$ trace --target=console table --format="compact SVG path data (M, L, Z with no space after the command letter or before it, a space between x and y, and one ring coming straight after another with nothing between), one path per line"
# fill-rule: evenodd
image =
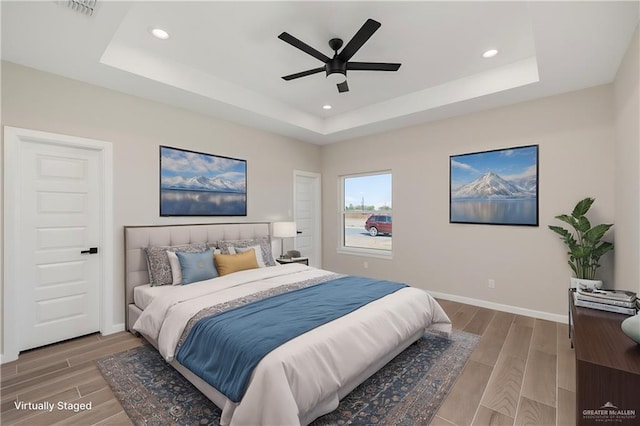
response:
M628 425L640 425L640 346L623 333L620 326L627 315L574 306L573 290L569 290L569 296L570 316L569 314L570 335L576 358L576 425L600 425L605 424Z

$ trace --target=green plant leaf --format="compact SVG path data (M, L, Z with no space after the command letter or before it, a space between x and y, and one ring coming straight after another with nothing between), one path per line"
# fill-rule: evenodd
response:
M571 233L567 230L561 227L557 226L549 225L549 229L555 232L563 237L566 237L571 235Z
M584 259L586 259L590 256L592 251L591 247L589 247L577 245L572 251L572 255L580 262Z
M576 226L576 230L581 233L586 233L591 227L591 225L588 219L584 216L580 216L578 219L578 226Z
M596 259L598 259L603 255L608 252L613 250L614 247L612 243L608 242L604 241L606 242L603 242L594 249L592 256Z
M555 232L560 235L567 246L570 250L574 250L573 249L577 244L577 242L571 233L567 230L561 227L557 226L549 225L549 229Z
M563 214L555 217L557 219L567 223L572 226L572 227L577 228L578 224L578 221L574 217L567 215Z
M595 200L594 198L587 197L577 203L571 215L576 219L586 214Z
M577 272L576 266L573 262L569 261L568 263L576 276L576 277L581 278L578 275L578 270Z
M609 229L614 225L610 224L600 224L590 229L583 235L583 239L589 243L590 245L595 246Z

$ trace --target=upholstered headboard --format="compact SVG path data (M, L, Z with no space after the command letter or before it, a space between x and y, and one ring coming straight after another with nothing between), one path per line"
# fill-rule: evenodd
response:
M134 303L134 287L149 283L149 278L144 248L151 246L172 246L197 243L214 243L221 240L240 240L257 238L269 235L269 223L228 223L226 224L196 224L174 225L128 226L124 227L125 257L125 308L127 329L130 329L130 305Z

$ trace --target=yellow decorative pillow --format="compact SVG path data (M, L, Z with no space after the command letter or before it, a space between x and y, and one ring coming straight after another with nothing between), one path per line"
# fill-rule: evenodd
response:
M216 268L220 276L223 276L235 272L245 270L258 268L259 266L256 259L255 249L251 249L242 253L234 254L215 254L214 257Z

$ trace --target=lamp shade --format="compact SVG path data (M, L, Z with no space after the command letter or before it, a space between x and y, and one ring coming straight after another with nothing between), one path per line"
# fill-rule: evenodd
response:
M297 234L297 228L295 222L274 222L272 225L272 236L278 238L286 238L295 237Z

